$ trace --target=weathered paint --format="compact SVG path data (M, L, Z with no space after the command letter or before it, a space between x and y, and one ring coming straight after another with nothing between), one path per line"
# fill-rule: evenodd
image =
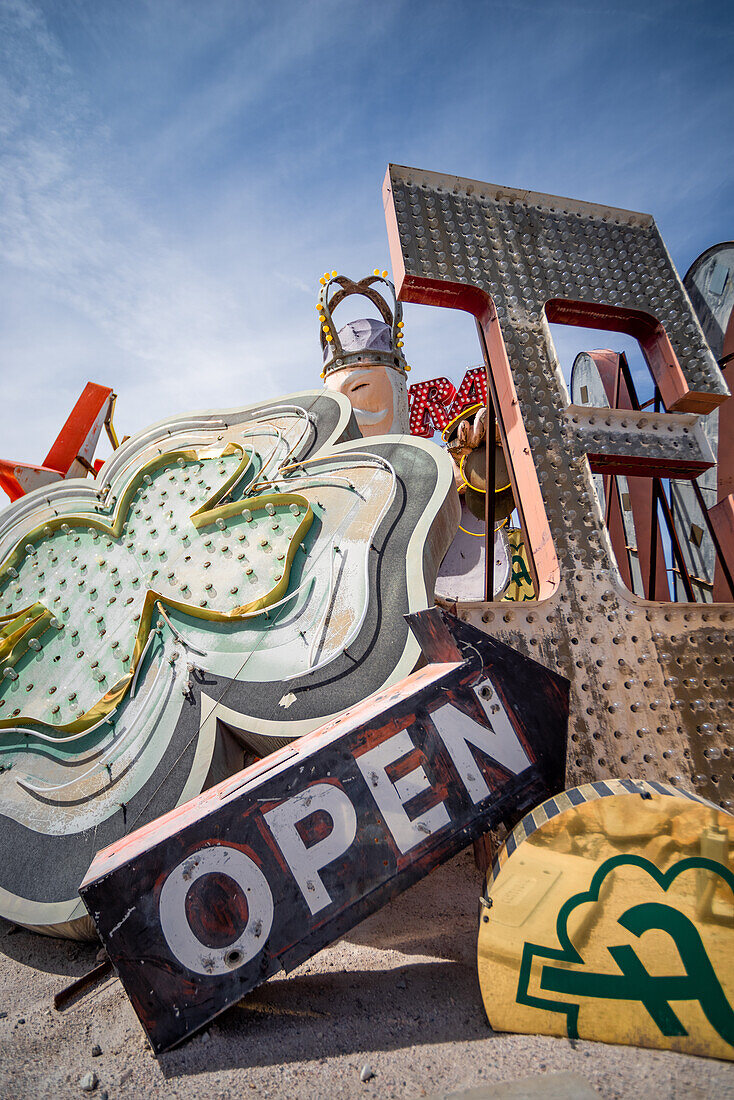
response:
M17 923L68 934L82 913L76 889L97 850L242 768L246 749L260 754L312 730L348 706L412 671L421 653L403 616L431 604L437 567L455 532L459 509L450 458L432 443L406 437L357 438L349 401L321 390L246 407L168 419L130 439L113 454L95 482L70 479L26 495L0 514L0 647L0 914ZM23 616L38 603L41 607L30 626Z
M293 969L500 820L510 821L557 786L567 723L567 681L435 609L410 617L431 663L393 687L376 694L329 723L98 854L79 891L156 1052L174 1046L275 972Z
M734 874L729 866L734 818L708 802L655 781L608 780L565 791L532 810L510 834L491 868L479 910L478 964L480 985L489 1021L495 1030L546 1034L656 1048L734 1060Z
M633 595L621 581L594 489L587 453L568 416L569 401L548 324L555 321L629 332L640 340L668 410L708 413L729 398L728 389L651 215L636 213L392 164L385 178L384 197L393 272L402 300L466 310L476 318L504 449L509 465L525 541L539 581L539 603L505 604L469 601L457 605L457 615L568 676L572 684L567 784L628 774L693 788L727 807L734 807L731 706L734 702L734 605L651 603Z

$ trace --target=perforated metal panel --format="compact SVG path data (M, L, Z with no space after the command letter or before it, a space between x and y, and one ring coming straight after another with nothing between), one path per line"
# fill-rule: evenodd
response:
M384 193L394 275L402 300L464 309L473 314L489 356L500 428L513 465L513 483L537 569L541 602L515 605L474 603L457 604L457 614L572 679L567 785L610 776L666 779L676 787L690 787L730 809L734 808L731 744L734 673L734 604L660 604L636 598L622 584L593 488L584 437L566 411L569 400L551 338L548 320L628 331L639 338L669 411L706 413L718 406L729 392L651 216L390 165ZM615 452L614 439L600 434L600 443ZM634 446L635 426L630 420L628 449Z

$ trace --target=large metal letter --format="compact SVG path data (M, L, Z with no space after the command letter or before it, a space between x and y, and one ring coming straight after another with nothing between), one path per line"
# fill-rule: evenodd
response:
M313 915L330 904L332 900L321 879L318 872L347 851L356 836L357 820L355 810L342 788L331 783L318 783L263 814ZM332 828L326 836L307 847L296 826L319 811L323 811L331 818Z
M411 819L404 808L404 804L432 786L423 767L419 765L400 780L392 781L386 771L387 767L409 754L415 747L406 729L357 757L357 763L401 852L406 853L449 822L449 815L443 803L434 806L419 817Z

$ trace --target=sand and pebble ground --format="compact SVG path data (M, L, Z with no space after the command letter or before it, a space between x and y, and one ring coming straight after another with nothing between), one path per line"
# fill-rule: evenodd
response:
M530 1078L525 1095L550 1093L555 1074L571 1073L609 1100L644 1097L648 1100L734 1100L734 1064L662 1052L545 1037L495 1034L487 1026L476 975L476 920L479 877L470 852L466 851L287 977L275 978L219 1017L203 1034L156 1060L118 980L112 977L60 1013L53 1009L53 994L94 965L97 946L42 938L0 922L0 1097L12 1100L35 1097L56 1100L84 1096L176 1098L180 1100L256 1097L318 1098L327 1097L431 1097Z

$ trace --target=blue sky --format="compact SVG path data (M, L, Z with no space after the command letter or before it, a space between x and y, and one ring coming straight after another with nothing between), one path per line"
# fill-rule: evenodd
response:
M236 405L320 384L315 302L319 276L327 267L358 277L389 261L381 198L381 182L388 161L652 212L681 274L706 246L732 236L732 146L734 5L721 2L609 2L350 0L254 3L249 0L0 0L0 371L3 399L0 456L40 461L87 379L112 385L119 394L117 424L124 434L186 409ZM406 349L415 380L442 373L458 381L466 365L477 360L476 336L469 318L412 306L406 311Z

